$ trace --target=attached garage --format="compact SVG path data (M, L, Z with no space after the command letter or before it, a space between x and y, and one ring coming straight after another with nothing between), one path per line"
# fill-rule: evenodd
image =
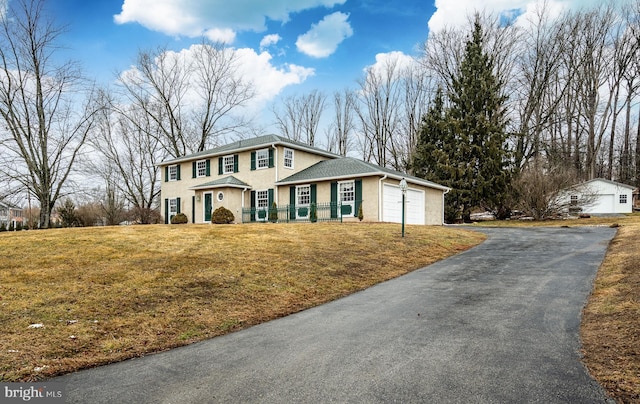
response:
M402 223L402 193L399 186L388 184L383 184L383 221L387 222ZM416 189L408 188L405 200L405 223L410 224L414 224L425 225L425 195L424 191Z

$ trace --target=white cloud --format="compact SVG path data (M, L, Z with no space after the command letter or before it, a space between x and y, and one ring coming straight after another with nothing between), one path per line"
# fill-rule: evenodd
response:
M260 43L260 48L263 49L276 44L282 39L279 34L272 34L264 36Z
M290 85L299 84L315 74L314 69L292 64L287 64L281 67L274 66L271 62L272 56L267 52L256 53L253 49L245 48L235 50L238 57L239 67L236 73L244 79L253 82L257 94L253 102L254 107L259 107L276 97L284 88Z
M348 19L349 15L341 12L336 12L326 16L317 24L313 24L310 30L297 38L296 45L299 51L313 57L319 58L326 57L334 53L340 43L345 39L354 34Z
M365 73L370 72L380 75L385 75L389 68L393 67L396 75L407 69L415 67L420 63L415 58L400 51L393 51L386 53L377 53L375 59L375 63L362 69Z
M170 35L194 37L205 35L214 40L227 40L235 37L235 31L250 31L261 32L265 30L265 19L276 21L287 22L290 14L317 7L332 7L336 5L344 4L346 0L239 0L234 1L222 0L124 0L120 14L114 15L114 21L119 24L132 23L138 23L149 29Z
M485 12L505 16L517 16L515 20L516 24L526 24L526 21L535 20L535 12L546 3L546 6L550 12L551 17L558 16L563 10L576 9L595 6L601 3L602 0L435 0L436 11L429 20L428 24L430 32L436 32L448 27L453 28L461 27L467 25L470 16L475 12Z
M234 53L237 67L234 71L237 78L252 84L256 96L245 106L246 110L254 112L258 111L267 103L275 98L285 87L301 83L315 74L314 69L292 64L288 64L280 67L274 66L271 61L272 56L267 52L256 53L254 49L244 48L237 49L229 47L224 51ZM195 50L202 45L197 44L177 52L167 50L167 57L171 60L176 60L188 65L193 58ZM184 95L183 102L186 107L197 105L201 102L201 97L197 91ZM122 73L122 77L127 77L134 80L139 75L139 71L134 67ZM190 77L198 77L195 73ZM192 83L192 88L196 87L195 83Z

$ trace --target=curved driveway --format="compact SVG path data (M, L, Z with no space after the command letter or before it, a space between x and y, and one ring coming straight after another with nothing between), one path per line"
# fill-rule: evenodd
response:
M67 383L68 402L87 403L390 403L568 403L590 403L611 402L580 362L579 324L581 311L614 230L601 227L566 228L481 229L491 237L482 245L451 258L331 303L235 333L159 354L63 376L52 380Z

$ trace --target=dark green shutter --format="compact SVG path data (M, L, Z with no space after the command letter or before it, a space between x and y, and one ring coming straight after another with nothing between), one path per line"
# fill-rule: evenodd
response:
M223 175L223 158L221 157L219 157L218 162L218 175Z
M197 174L196 171L196 167L197 163L195 162L196 161L192 162L192 178L196 178Z
M296 217L296 211L295 207L296 201L296 187L291 185L290 190L290 203L289 207L290 215L290 219L294 220Z
M169 181L169 167L167 166L165 166L165 169L164 174L165 172L164 178L165 176L164 181L167 182Z
M269 211L268 217L269 221L271 221L276 222L278 219L278 215L277 208L275 209L273 208L274 202L274 189L268 189L268 213Z
M210 172L210 159L207 159L206 162L206 176L210 176L211 175Z
M177 209L177 213L181 213L181 200L180 198L176 198Z
M338 214L338 186L337 182L332 182L331 185L331 218L336 218L338 217L337 212Z
M168 198L165 198L165 224L168 224L169 222L169 202Z
M251 164L250 169L253 170L251 171L256 170L256 152L254 151L252 152L251 153Z
M310 187L310 221L312 222L316 222L317 220L317 188L316 184L311 184Z
M240 172L239 171L239 154L238 156L237 154L233 156L234 160L234 173Z
M356 181L355 179L355 196L354 213L353 211L354 216L358 216L359 208L362 201L362 181L361 179L357 179Z
M251 191L250 195L251 201L250 200L251 214L251 221L255 221L256 219L256 191Z
M181 180L181 169L180 171L181 166L179 165L175 166L177 167L177 180Z
M270 148L268 154L269 164L269 168L273 168L274 166L274 149L272 148Z
M191 211L192 219L192 223L195 223L195 196L192 196L192 213Z

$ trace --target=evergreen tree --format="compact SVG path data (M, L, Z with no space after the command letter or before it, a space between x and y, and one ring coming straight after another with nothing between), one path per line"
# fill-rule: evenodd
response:
M417 142L415 152L411 160L410 165L413 175L453 188L446 196L445 215L445 221L450 223L455 221L459 215L460 208L458 191L460 172L458 165L453 163L456 157L457 141L451 124L448 120L447 112L445 108L445 99L443 90L439 86L427 112L423 117L421 129Z
M453 189L446 197L445 219L450 222L460 217L465 221L469 221L472 207L483 207L499 214L505 210L510 178L509 169L509 153L507 149L506 121L504 104L508 98L502 94L502 84L494 74L493 60L483 51L483 31L477 15L471 38L466 44L464 55L448 96L450 107L445 109L442 93L437 93L432 106L423 120L423 126L412 168L416 175L445 185Z
M459 147L455 162L462 171L459 188L463 220L468 221L473 207L482 207L496 212L504 209L510 178L508 170L509 162L509 154L506 148L506 122L504 104L508 98L502 94L503 85L494 74L494 62L483 50L483 32L477 15L472 36L466 45L464 56L459 68L458 75L452 80L452 90L449 96L451 106L449 113L453 128L458 137Z

